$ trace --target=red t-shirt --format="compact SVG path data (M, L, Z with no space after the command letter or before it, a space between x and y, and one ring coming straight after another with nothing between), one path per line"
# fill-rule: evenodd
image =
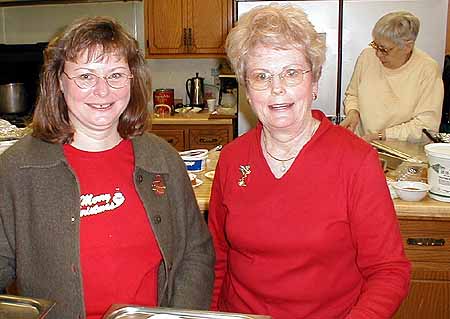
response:
M133 180L134 160L134 155L131 141L125 140L110 150L98 152L81 151L69 145L64 145L64 153L76 175L80 185L80 250L84 296L87 318L92 319L101 318L112 303L131 304L137 304L145 306L155 306L157 302L157 276L158 268L161 262L161 254L153 232L146 212L135 188Z

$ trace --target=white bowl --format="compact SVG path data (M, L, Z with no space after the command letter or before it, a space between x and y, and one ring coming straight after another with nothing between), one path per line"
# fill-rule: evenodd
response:
M423 199L426 195L429 190L430 190L431 186L425 183L414 181L400 181L392 184L397 194L402 200L409 201L419 201Z

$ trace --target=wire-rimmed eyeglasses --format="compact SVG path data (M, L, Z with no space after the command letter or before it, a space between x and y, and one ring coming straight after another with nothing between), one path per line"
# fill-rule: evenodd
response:
M128 83L131 78L133 78L134 75L121 72L115 72L105 76L99 76L93 73L85 73L70 77L64 70L63 72L67 77L67 78L74 81L77 86L82 89L88 89L94 87L98 82L100 78L105 80L108 85L112 88L119 89L125 87Z
M306 74L312 71L310 70L304 70L299 66L292 65L284 68L282 72L278 74L271 74L268 70L262 69L256 69L251 71L247 76L246 80L250 87L255 90L260 91L267 89L271 84L275 75L282 81L282 83L287 86L292 87L299 85L303 82L305 73Z
M386 48L382 46L379 46L375 41L371 41L369 44L370 48L371 47L382 54L386 56L387 55L395 48Z

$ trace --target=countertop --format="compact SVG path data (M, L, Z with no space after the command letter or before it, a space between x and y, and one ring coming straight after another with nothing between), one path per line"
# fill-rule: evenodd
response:
M440 201L432 199L427 195L422 201L416 202L409 202L398 199L394 199L394 206L399 217L426 218L446 219L450 220L450 203ZM405 153L417 159L427 163L428 161L427 157L424 151L424 146L427 144L420 143L416 144L394 140L381 141L380 143Z
M154 114L151 121L153 125L167 124L176 125L231 125L233 120L234 116L223 116L217 117L207 112L202 111L198 113L184 113L180 114L170 115L163 116Z
M409 202L398 199L394 199L393 201L398 217L405 218L409 218L446 219L450 220L450 203L443 202L432 199L427 196L422 201L416 202ZM209 207L209 199L212 185L212 181L203 175L208 171L214 170L220 152L215 152L210 154L210 157L207 162L206 168L204 171L196 173L197 177L201 179L204 183L194 189L199 206L201 211L206 211ZM408 154L422 160L426 161L426 157L423 148L425 144L414 144L396 141L383 141L383 144L392 147Z

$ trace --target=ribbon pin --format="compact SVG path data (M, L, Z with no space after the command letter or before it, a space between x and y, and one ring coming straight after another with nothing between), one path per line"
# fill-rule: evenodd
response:
M156 175L155 178L152 183L152 190L156 195L161 196L165 194L166 186L165 186L163 181L161 175Z

